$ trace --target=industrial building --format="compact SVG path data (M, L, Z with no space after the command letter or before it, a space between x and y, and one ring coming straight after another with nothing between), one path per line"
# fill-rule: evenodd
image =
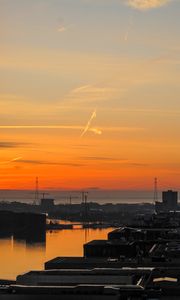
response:
M6 236L11 235L15 237L17 239L24 239L28 242L41 242L45 241L46 225L46 215L44 214L29 213L5 211L0 211L0 231L1 235L5 235Z
M45 263L45 270L41 271L36 270L17 276L16 281L11 283L0 282L0 300L38 299L87 300L156 300L171 300L180 299L180 214L170 210L177 205L177 193L172 191L163 192L163 202L170 211L164 211L151 217L148 226L146 222L142 222L142 226L136 224L130 227L126 226L110 231L106 240L94 240L84 244L84 257L57 257ZM24 217L22 217L16 223L19 228L23 228ZM30 224L32 220L30 216L26 223ZM28 232L29 225L25 227Z
M121 261L117 259L97 257L57 257L53 259L46 262L44 266L45 270L58 269L84 269L103 268L120 268L122 265L122 261Z
M84 256L87 257L106 257L117 258L121 256L131 258L136 257L137 253L137 250L136 245L134 242L130 242L118 240L94 240L85 244L84 245Z
M180 268L152 268L105 268L81 269L67 269L43 271L32 271L22 275L18 276L15 283L10 283L7 285L0 286L0 299L4 300L29 299L53 299L72 300L76 299L83 300L96 300L100 299L115 300L148 300L152 299L161 300L171 300L179 299L180 295Z
M176 191L169 190L167 191L163 191L162 194L162 202L160 202L156 201L155 206L156 211L157 213L161 212L165 212L176 211L178 210L178 192Z
M43 213L48 213L48 212L53 210L54 208L55 203L54 205L54 199L50 198L44 198L44 196L41 200L40 205L41 211L45 212Z

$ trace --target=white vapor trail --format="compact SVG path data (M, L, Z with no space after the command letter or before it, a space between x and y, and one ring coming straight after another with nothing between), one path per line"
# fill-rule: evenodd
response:
M0 164L7 164L15 162L23 158L21 157L17 157L12 159L8 161L6 161L0 162Z
M87 130L94 132L96 134L101 135L102 133L103 132L99 129L95 128L90 128Z
M3 129L11 129L15 130L28 129L52 129L50 130L57 129L65 129L83 131L81 135L81 136L85 134L88 131L94 132L96 134L102 134L102 132L100 129L92 127L90 127L92 121L96 116L96 109L91 116L90 121L89 119L88 123L84 129L84 126L78 126L54 125L0 125L0 130ZM103 127L102 129L103 131L107 131L118 132L116 131L122 132L120 131L124 132L128 131L129 132L134 131L145 130L145 128L139 127L125 127L121 126L123 127ZM12 158L11 162L22 158L23 157L18 157L13 159Z
M84 126L65 125L64 125L0 125L0 129L16 129L14 130L25 129L23 130L28 129L50 129L50 130L54 129L71 130L79 130L84 131ZM90 127L92 128L88 128L88 131L94 132L95 134L99 134L103 133L98 129L93 127L94 128ZM94 114L93 119L95 116Z
M85 134L90 128L91 123L94 118L96 118L96 111L98 110L95 109L92 114L85 127L81 135L82 138ZM95 130L97 129L93 130L93 132L97 131Z
M15 157L17 158L13 158L10 162L15 162L23 158L21 157Z

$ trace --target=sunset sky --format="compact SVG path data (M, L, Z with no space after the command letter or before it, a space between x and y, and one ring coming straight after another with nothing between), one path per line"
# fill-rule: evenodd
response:
M152 189L153 177L158 177L163 187L179 189L180 185L180 0L29 0L0 0L0 38L1 42L0 71L0 189L19 189L34 188L36 175L42 188L78 189L92 187L105 189Z

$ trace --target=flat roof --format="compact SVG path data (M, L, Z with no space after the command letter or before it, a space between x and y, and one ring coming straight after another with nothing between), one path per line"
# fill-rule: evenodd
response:
M133 242L118 240L120 239L113 239L111 240L93 240L89 242L84 244L84 246L89 245L103 245L101 246L106 245L129 245L135 243L132 241Z
M179 229L179 227L166 227L168 228L164 227L163 228L157 227L159 228L155 227L153 228L139 227L120 227L122 228L118 228L109 232L108 234L115 233L119 233L125 231L123 230L136 231L134 232L139 231L140 233L140 231L144 232L142 231L149 231L147 232L156 231L171 231Z
M44 263L53 263L51 264L56 263L54 264L60 263L64 263L68 262L69 264L72 263L79 263L84 262L82 263L87 263L92 262L90 263L106 262L107 260L107 258L102 258L88 257L90 258L82 257L56 257Z
M156 269L150 267L145 268L141 267L133 268L104 268L100 267L102 268L82 269L64 269L44 270L38 271L36 270L30 271L24 274L16 276L18 277L36 275L51 276L70 275L77 275L75 276L82 275L118 275L129 276L132 274L147 274L151 273L151 272Z

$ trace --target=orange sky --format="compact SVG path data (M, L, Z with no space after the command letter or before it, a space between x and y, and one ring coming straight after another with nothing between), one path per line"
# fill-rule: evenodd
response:
M179 156L180 144L179 136L180 120L180 87L179 83L180 73L180 45L179 41L180 21L178 14L180 7L179 1L146 1L145 7L142 1L105 1L72 1L70 6L65 0L39 1L6 0L1 2L1 39L0 76L1 80L0 95L0 189L34 189L36 175L38 176L43 189L50 188L59 188L74 189L93 187L112 189L148 189L152 187L153 178L157 176L164 186L178 189L180 180L180 160Z

